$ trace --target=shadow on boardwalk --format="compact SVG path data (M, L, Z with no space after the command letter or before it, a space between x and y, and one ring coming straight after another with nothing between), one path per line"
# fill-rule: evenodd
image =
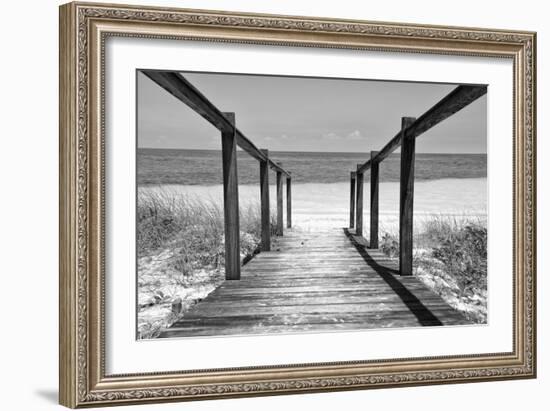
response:
M465 318L414 277L400 277L395 263L378 250L368 250L359 240L346 230L336 229L319 232L307 232L294 229L285 232L271 252L262 252L242 268L241 280L226 281L169 328L163 331L158 338L329 331L358 330L380 328L452 325L469 324Z
M427 307L423 305L421 301L399 281L398 281L394 275L399 275L399 270L396 268L385 267L381 265L369 254L367 249L357 241L349 231L345 229L346 234L365 261L395 292L403 302L417 318L419 322L422 326L427 326L444 325Z

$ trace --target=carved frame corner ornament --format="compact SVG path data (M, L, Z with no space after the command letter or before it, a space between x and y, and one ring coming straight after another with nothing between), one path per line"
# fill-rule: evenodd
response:
M69 407L97 406L159 401L205 399L258 395L482 381L518 378L534 378L536 374L536 157L535 129L536 33L529 32L358 21L211 11L82 3L70 3L60 7L60 403ZM104 42L110 36L247 43L251 44L354 49L415 53L512 58L514 65L514 268L513 352L475 355L257 367L132 375L105 375L104 364L104 168L104 128Z

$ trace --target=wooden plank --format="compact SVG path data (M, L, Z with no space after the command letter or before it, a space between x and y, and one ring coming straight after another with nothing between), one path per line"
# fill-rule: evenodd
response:
M287 228L291 228L292 226L292 193L291 182L291 178L289 175L286 179L286 192L287 218Z
M332 291L332 296L328 297L320 293L315 294L311 293L292 294L287 298L278 294L273 294L263 298L258 294L244 294L238 295L222 294L216 295L216 298L208 300L205 304L197 304L185 315L192 316L212 307L245 307L249 307L249 313L254 313L254 307L262 307L281 306L294 307L295 312L300 312L305 307L309 305L321 306L328 305L336 307L345 304L359 304L357 305L385 303L389 304L396 303L403 304L411 308L421 303L431 309L438 306L442 309L446 309L453 312L446 303L440 299L423 299L420 301L402 301L397 298L395 293L389 294L364 293L360 291L355 291L343 294Z
M214 329L211 324L203 326L168 329L161 334L158 338L167 338L196 337L218 335L242 335L261 334L310 333L343 331L362 330L370 328L396 328L409 327L413 326L410 321L397 319L391 321L388 319L371 318L368 324L362 321L356 322L346 322L344 319L313 323L283 324L279 324L258 322L252 325L248 323L233 326L227 325L220 326ZM417 322L414 326L421 326Z
M176 98L184 103L208 121L220 131L234 131L237 139L237 145L253 157L260 161L266 161L271 168L288 175L288 172L264 156L260 150L239 130L230 124L218 108L183 76L178 72L154 70L142 70L143 74L149 78Z
M356 176L356 220L355 231L356 235L361 236L363 235L363 197L364 177L364 173L357 171ZM358 164L358 169L360 166Z
M273 293L268 296L258 293L247 293L245 301L242 295L226 294L216 294L214 298L209 298L208 304L227 305L237 304L260 305L269 305L273 304L280 305L294 305L298 306L304 304L342 303L342 301L350 302L366 302L389 301L398 298L396 293L388 291L383 293L375 292L369 293L362 290L354 290L344 294L336 290L328 292L321 291L311 292ZM423 296L422 302L429 306L432 302L440 302L441 298L432 294ZM203 306L198 304L194 306L194 310L201 310Z
M278 236L283 236L283 188L282 173L277 171L276 176L276 189L277 219L277 223L276 232Z
M348 259L349 260L341 259L324 262L322 258L318 258L317 260L310 263L306 261L302 262L289 262L284 259L279 260L263 261L261 266L256 266L252 269L258 269L260 272L271 268L275 269L280 268L295 270L300 268L313 270L316 269L336 269L341 268L343 269L356 267L365 269L364 268L365 261L360 258L356 258L352 260Z
M401 275L412 275L413 269L413 211L414 189L414 173L415 151L415 138L409 135L402 138L401 153L400 178L400 191L399 250L399 270ZM410 117L402 117L402 128L403 132L417 119Z
M321 314L289 315L258 315L252 314L237 316L206 317L198 318L183 319L175 324L173 328L175 329L186 326L196 326L209 325L217 327L224 327L238 325L253 325L261 322L265 326L299 324L340 323L338 322L349 324L353 323L362 324L364 328L371 328L375 323L378 327L383 322L394 320L404 320L408 321L409 325L419 325L417 321L411 322L408 317L410 311L405 310L388 315L367 313L343 313L328 315Z
M350 261L350 258L354 257L358 261L363 261L362 257L358 255L358 254L348 250L342 249L342 252L338 253L334 253L327 251L326 254L321 251L311 252L304 251L303 256L308 260L303 262L309 266L315 265L315 261L319 261L321 265L329 261ZM287 261L289 253L285 252L280 253L274 253L270 255L258 256L258 261L261 261L263 263L267 263L275 261Z
M268 268L259 267L254 272L260 275L274 275L278 272L284 271L294 275L295 274L303 274L308 272L308 269L312 274L319 274L324 273L328 276L335 275L346 272L344 263L327 267L318 267L311 269L304 265L297 267L293 265L281 266L278 270L276 264ZM365 269L358 264L349 267L347 272L357 274L355 275L367 273ZM398 274L399 269L395 269L394 272Z
M411 124L404 133L400 130L380 151L376 158L378 164L382 161L400 146L402 142L403 133L411 138L415 138L459 111L487 93L487 85L461 85L457 87ZM369 160L362 165L358 171L365 172L371 165L371 160Z
M367 302L327 304L314 304L295 306L297 305L258 305L250 306L246 304L240 305L236 304L228 305L223 305L209 304L204 306L196 316L189 315L185 316L182 322L186 322L195 318L224 317L230 320L231 317L244 316L253 313L253 315L263 315L267 316L272 315L328 315L335 314L339 315L356 314L365 314L370 313L374 314L389 310L395 315L400 312L406 312L411 309L422 309L423 303L412 303L408 306L404 303L400 301L379 301L373 302L369 301ZM430 306L431 310L448 308L448 304L442 302L438 304L434 303Z
M365 267L365 262L362 257L352 256L341 258L335 258L325 261L321 257L317 257L314 261L289 261L285 258L264 260L253 265L249 264L245 265L247 269L256 272L268 271L270 269L284 268L288 271L295 271L301 269L310 269L312 272L318 270L330 270L333 272L336 270L361 269L367 272L376 272L373 270ZM393 267L386 264L386 261L377 261L377 263L386 265L382 268L387 270L396 269L399 267Z
M300 254L300 255L304 257L303 259L289 261L292 263L303 263L311 266L312 261L319 260L323 263L332 259L344 261L349 261L348 256L354 256L358 261L362 261L362 257L352 249L346 249L342 248L334 252L329 245L324 251L321 249L314 251L310 251L305 246ZM287 251L278 252L274 251L273 253L257 256L257 260L263 263L271 261L288 261L288 255Z
M370 185L370 218L369 235L370 239L369 244L369 248L378 248L379 224L379 163L373 160L379 152L375 151L371 151L371 160Z
M341 329L355 329L384 328L400 326L434 326L441 325L440 321L434 318L430 319L417 319L413 321L409 318L410 310L396 311L389 315L383 312L374 313L370 312L364 313L330 313L308 314L274 314L259 315L251 314L230 316L208 317L184 319L178 322L171 328L172 333L179 332L181 337L186 334L195 334L198 327L206 331L205 327L209 327L211 333L213 328L218 333L223 333L226 328L232 329L232 333L265 333L283 326L285 331L298 330L316 330L325 328L318 326L324 324L331 325L332 330ZM455 325L467 323L464 319L459 317L449 316L444 319L449 323Z
M225 242L225 278L228 280L239 280L241 264L240 257L239 213L238 181L236 143L234 128L233 129L222 132L222 159L223 181L224 203L224 220ZM235 113L223 113L230 123L235 124Z
M350 217L349 228L354 228L355 218L355 198L356 176L356 172L352 171L350 174Z
M336 285L348 288L355 287L365 290L365 289L374 288L385 281L373 272L368 274L363 272L353 276L336 276L328 275L324 277L304 278L298 278L288 277L280 278L272 276L259 276L254 278L248 277L244 278L239 284L235 285L230 284L219 289L237 288L243 290L254 288L263 287L268 288L276 286L285 287L306 287L310 285L317 287L321 287L325 286L330 287ZM401 283L400 287L404 287Z
M295 274L293 273L307 272L308 269L312 274L317 273L324 273L335 274L339 272L344 272L347 270L350 272L360 273L367 272L362 265L365 263L356 262L352 265L346 266L344 263L340 262L339 263L326 266L320 264L316 267L311 268L306 265L286 264L287 265L275 264L275 263L269 266L254 267L254 272L261 273L276 273L283 270ZM398 272L397 267L394 271Z
M374 286L370 288L361 287L356 284L347 285L339 282L333 282L329 287L325 284L321 285L309 285L296 286L290 285L282 287L283 286L278 286L270 287L259 284L255 287L243 288L236 288L231 290L230 295L242 295L258 293L263 293L267 294L284 292L282 293L317 291L319 292L334 291L346 292L364 290L375 292L381 292L379 287ZM224 291L228 291L229 292L227 288L221 288L219 295L223 295ZM423 287L419 285L419 290L423 290ZM382 285L385 283L381 282L377 285Z
M260 161L260 190L261 212L261 246L260 244L261 251L269 251L271 248L270 207L269 194L269 170L267 161ZM267 159L269 154L267 149L261 149Z
M262 257L258 256L258 260L262 262L263 264L271 262L285 261L289 264L296 265L305 264L309 267L314 267L317 260L321 265L328 261L332 259L339 260L343 262L350 259L343 255L344 254L355 257L358 261L362 261L362 257L356 253L355 254L347 252L334 255L331 259L329 256L323 256L322 252L311 253L304 249L304 253L300 254L305 258L303 259L298 259L288 260L288 254L284 251L279 252L275 251L271 255Z

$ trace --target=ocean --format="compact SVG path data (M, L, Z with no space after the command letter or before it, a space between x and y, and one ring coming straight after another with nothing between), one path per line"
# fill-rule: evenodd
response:
M222 183L221 151L216 150L153 149L139 148L137 156L137 173L138 185L218 185ZM281 162L284 168L292 173L292 183L332 183L349 182L349 172L356 169L356 164L365 162L370 156L366 153L287 152L274 151L269 153L274 161ZM417 153L415 164L415 180L425 180L483 178L487 178L487 154L429 154ZM243 151L238 151L237 159L239 184L259 184L259 162ZM391 155L383 161L380 167L380 182L399 182L400 162L400 153ZM271 177L270 184L274 183L275 179Z

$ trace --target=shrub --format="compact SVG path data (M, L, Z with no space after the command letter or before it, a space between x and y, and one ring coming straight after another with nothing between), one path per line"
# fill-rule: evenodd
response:
M442 262L454 276L462 292L467 293L473 293L479 290L485 290L487 286L487 228L483 226L474 224L468 224L454 231L442 233L440 240L441 245L434 248L432 252L433 257Z
M397 236L393 234L387 233L389 232L384 232L380 240L380 250L387 255L392 258L397 256L399 252L399 242Z

